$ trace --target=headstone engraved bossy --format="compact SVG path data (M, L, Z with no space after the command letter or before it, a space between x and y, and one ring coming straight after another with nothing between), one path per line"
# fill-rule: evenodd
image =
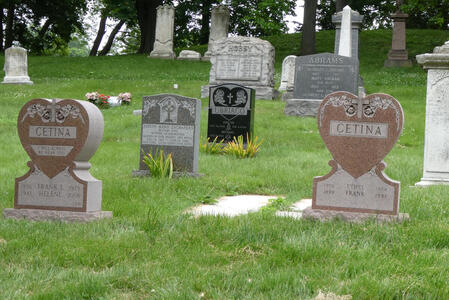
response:
M373 94L361 99L349 92L336 92L328 95L321 104L318 111L317 119L320 135L334 158L328 163L332 168L329 174L319 177L315 177L313 183L313 191L312 208L305 211L304 216L334 216L331 211L354 213L363 213L350 216L356 218L363 218L364 213L379 215L385 215L387 219L398 217L399 211L399 204L400 182L392 180L382 171L387 167L383 159L394 146L402 131L403 125L403 113L402 108L398 101L391 96L384 94Z
M198 160L200 129L200 119L201 101L197 99L171 94L160 94L162 95L144 96L142 104L141 150L140 157L140 170L133 174L140 175L148 174L148 167L143 163L144 153L141 152L156 154L162 149L164 154L172 153L174 171L177 172L195 176L198 172Z
M256 38L235 36L221 39L214 42L212 49L211 62L211 67L209 81L210 86L231 83L239 84L245 86L255 89L256 99L264 99L271 100L275 96L274 83L274 47L267 41ZM209 97L209 86L202 86L201 97Z
M233 141L234 137L242 136L245 144L247 141L247 136L251 139L253 135L255 93L253 89L234 84L217 85L210 88L210 95L208 121L208 131L207 135L210 142L216 138L218 142L222 140L227 143Z
M30 169L25 175L16 179L14 209L8 209L3 212L6 217L22 217L34 219L58 219L72 221L85 221L112 216L111 212L101 211L102 193L102 182L96 179L89 173L90 165L89 160L97 149L101 141L103 134L104 123L102 114L96 106L88 102L69 99L59 100L34 99L23 105L18 118L18 129L19 137L24 148L31 160L28 164Z

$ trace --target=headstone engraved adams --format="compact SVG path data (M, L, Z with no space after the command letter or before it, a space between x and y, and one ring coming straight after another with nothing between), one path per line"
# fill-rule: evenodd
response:
M391 96L384 94L373 94L361 99L349 92L334 92L325 98L319 108L317 119L319 131L326 146L334 158L328 163L332 168L329 174L321 177L315 177L313 183L313 191L312 208L304 211L303 216L327 219L337 216L350 220L358 220L373 217L383 220L395 220L407 218L407 214L399 214L399 203L400 183L389 178L383 172L386 166L383 159L394 146L402 131L403 125L403 112L399 102Z
M254 111L255 99L254 90L246 87L234 84L217 85L210 88L210 96L208 122L208 137L210 142L217 138L217 142L223 140L227 143L233 141L233 138L242 135L245 144L247 141L247 136L251 139L253 135Z
M4 210L5 217L37 219L53 219L71 221L88 221L112 216L111 212L101 211L102 193L102 182L94 178L89 172L90 166L89 159L93 156L101 141L103 133L104 123L102 114L96 106L88 102L68 99L60 100L34 99L23 105L18 118L18 131L21 142L25 150L31 159L28 165L30 169L24 176L16 178L14 208Z
M196 176L198 175L198 161L200 129L200 116L201 104L200 100L172 94L160 94L162 95L147 96L143 97L142 110L141 144L140 165L140 170L133 173L136 175L142 175L149 174L148 168L143 161L144 155L142 152L155 154L162 149L165 154L172 153L173 165L175 173Z
M295 82L293 94L293 98L286 101L285 112L286 115L300 116L316 116L318 108L324 97L332 92L341 91L347 91L357 95L358 88L359 64L357 59L328 53L305 56L300 56L296 58L295 75Z

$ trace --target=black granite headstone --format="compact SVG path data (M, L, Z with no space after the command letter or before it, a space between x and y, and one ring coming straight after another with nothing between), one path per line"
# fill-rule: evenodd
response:
M227 143L232 141L234 137L243 135L244 143L247 143L247 133L251 140L253 133L254 114L255 96L255 91L250 88L235 84L222 84L224 85L211 86L209 96L208 135L209 141L213 141L216 137L218 142L222 140Z
M328 53L320 54L296 57L294 92L293 99L315 99L320 100L329 94L336 91L346 91L354 94L358 94L359 64L357 59Z

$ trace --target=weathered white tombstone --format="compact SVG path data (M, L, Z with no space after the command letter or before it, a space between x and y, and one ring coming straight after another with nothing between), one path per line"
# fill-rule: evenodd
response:
M227 37L228 33L230 13L228 6L224 5L218 5L213 7L211 13L211 24L209 38L208 49L201 60L210 60L213 43L218 40Z
M211 58L211 66L209 82L210 85L202 86L201 93L201 97L209 97L209 86L231 83L242 85L256 90L256 99L261 99L272 100L275 96L277 91L274 88L274 57L275 51L273 46L267 41L256 38L235 36L221 39L214 43Z
M153 50L150 54L150 57L170 59L174 59L176 56L173 50L174 23L175 13L175 9L172 5L165 4L157 7L156 30L156 35Z
M151 175L146 164L143 161L144 153L150 153L154 156L162 149L164 154L172 153L174 176L183 175L198 177L198 163L199 149L200 127L201 101L197 99L185 97L173 94L159 94L161 95L144 96L142 103L141 146L140 161L139 170L133 172L133 176L138 176Z
M394 146L403 129L403 113L402 108L398 101L388 94L372 94L362 98L347 92L335 92L326 96L321 103L317 117L318 128L324 143L332 155L332 159L328 162L332 169L328 174L313 178L313 189L312 208L303 210L303 216L325 220L337 217L350 221L360 221L371 218L383 221L388 221L408 219L408 214L399 214L400 182L391 180L384 172L386 165L383 159Z
M294 78L294 72L296 55L289 55L284 58L282 65L281 81L279 89L279 91L287 91L290 86L291 90L293 90ZM291 85L289 86L289 82Z
M201 54L198 52L190 50L182 50L179 54L178 58L176 59L181 60L195 60L197 61L201 59Z
M5 76L2 84L33 84L28 75L27 50L23 48L15 46L13 46L5 50L5 62L4 66Z
M416 56L417 62L422 65L427 72L426 118L425 127L424 161L423 176L420 182L416 183L416 186L426 186L438 184L449 184L449 157L448 153L449 149L449 130L449 64L449 41L442 46L435 48L433 53L422 54Z
M352 11L350 7L349 6L345 6L343 10L341 26L341 29L339 45L338 55L349 57L353 56L352 55Z
M351 9L351 43L352 47L351 56L358 59L359 57L359 38L361 27L363 20L363 16L356 11ZM332 16L332 21L336 28L335 38L334 51L335 55L339 53L340 39L342 24L342 19L343 11L337 13Z
M18 117L18 129L19 137L24 148L31 160L28 164L30 170L23 176L15 179L15 188L14 209L5 209L2 214L7 218L25 218L35 220L90 221L102 218L112 218L112 211L101 211L102 195L102 182L94 178L89 172L91 165L89 161L99 146L103 135L104 122L102 113L95 105L87 101L82 101L67 99L61 100L33 99L23 106Z

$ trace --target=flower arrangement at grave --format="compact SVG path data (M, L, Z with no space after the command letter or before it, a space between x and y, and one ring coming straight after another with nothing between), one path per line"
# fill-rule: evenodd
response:
M121 102L121 104L129 105L131 102L132 97L131 93L127 92L123 93L120 93L118 96L118 98Z
M110 97L110 96L96 92L89 92L91 93L86 93L85 96L89 102L90 102L96 105L97 107L105 109L108 109L110 105L109 104L108 100Z

